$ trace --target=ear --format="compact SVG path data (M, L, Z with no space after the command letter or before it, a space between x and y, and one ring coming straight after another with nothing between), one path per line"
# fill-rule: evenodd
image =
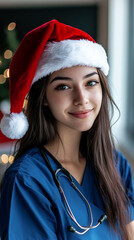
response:
M44 106L48 106L48 103L46 99L45 98L44 105Z

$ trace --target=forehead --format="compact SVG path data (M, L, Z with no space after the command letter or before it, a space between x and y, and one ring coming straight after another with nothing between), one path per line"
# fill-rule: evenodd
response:
M63 76L73 78L76 76L83 77L86 75L91 74L89 73L96 72L97 74L97 69L93 67L83 66L73 66L75 67L65 68L54 72L50 75L50 79L52 79L58 76Z

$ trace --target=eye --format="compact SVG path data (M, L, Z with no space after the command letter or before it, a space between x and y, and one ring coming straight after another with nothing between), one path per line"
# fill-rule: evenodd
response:
M98 81L92 80L87 82L87 86L92 86L90 87L94 86L99 83Z
M55 90L66 90L70 88L68 86L64 84L61 84L57 86L56 85Z

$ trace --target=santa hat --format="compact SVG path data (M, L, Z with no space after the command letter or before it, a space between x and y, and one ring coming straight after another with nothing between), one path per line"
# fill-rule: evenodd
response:
M53 72L61 69L78 65L84 66L88 66L100 68L103 73L107 76L109 69L106 53L103 47L95 42L95 41L90 35L83 31L79 29L63 24L56 20L53 20L42 25L26 34L21 43L19 47L15 53L12 59L10 66L10 77L9 81L10 85L10 99L11 107L10 114L3 116L0 127L3 134L12 139L18 139L22 138L28 129L28 122L26 117L22 111L24 100L31 87L33 83Z
M15 141L11 139L6 137L5 134L4 136L0 130L0 145L6 144L10 144L8 143ZM0 109L0 121L3 117L3 114Z

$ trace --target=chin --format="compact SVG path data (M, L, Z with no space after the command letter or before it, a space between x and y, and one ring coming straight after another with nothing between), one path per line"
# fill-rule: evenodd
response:
M93 125L93 123L87 126L84 126L86 125L76 128L76 125L75 128L76 130L81 132L85 132L91 129Z

